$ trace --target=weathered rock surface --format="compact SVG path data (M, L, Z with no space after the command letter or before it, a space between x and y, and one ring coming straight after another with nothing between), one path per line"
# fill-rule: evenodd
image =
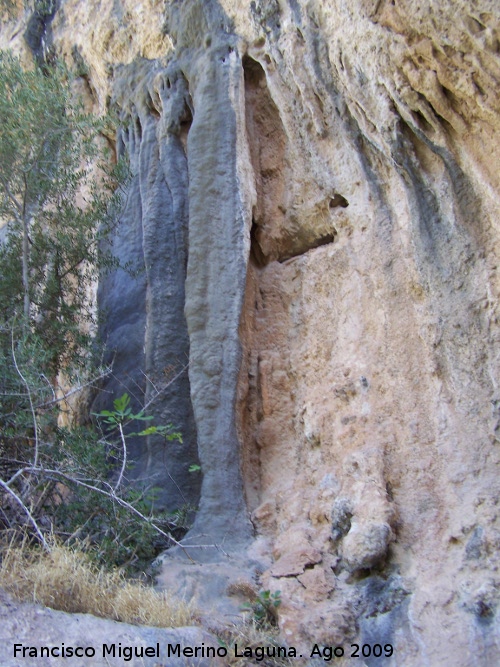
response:
M250 268L242 325L246 364L242 369L240 413L244 447L244 479L257 530L269 535L278 564L288 553L313 548L323 553L323 561L304 572L324 572L323 594L318 597L317 574L308 588L299 576L264 576L265 588L282 591L281 626L289 640L339 642L356 635L363 641L395 644L398 655L393 664L466 664L469 658L484 666L499 658L499 627L491 590L497 585L495 544L498 540L498 451L496 439L497 315L498 181L487 165L490 155L499 155L496 138L498 93L485 80L498 81L498 14L490 2L460 11L457 3L329 3L256 3L253 17L260 25L261 42L254 40L246 53L260 63L267 79L247 98L260 109L271 95L278 112L268 123L250 125L262 138L254 169L266 183L261 196L271 214L256 228L257 259ZM316 222L318 241L325 236L325 213L335 231L333 242L299 255L291 244L285 249L282 229L292 229L297 215L306 231ZM282 126L274 150L270 148L278 115ZM284 146L279 166L273 169L268 159ZM233 12L251 34L243 9ZM313 218L309 214L313 201L323 206ZM480 613L475 596L485 596ZM481 148L487 135L490 149Z
M129 625L95 617L88 614L69 614L30 604L15 603L9 597L2 593L0 597L0 662L3 667L56 667L69 664L97 667L121 667L125 664L134 667L216 667L224 665L219 658L184 657L172 654L180 644L180 652L183 648L206 647L219 647L213 637L199 628L191 627L168 629ZM87 657L63 656L64 649L75 648L89 649ZM41 657L40 647L56 649L50 657ZM26 650L23 658L22 646L37 648L37 657ZM16 655L13 650L16 643L21 645ZM173 647L168 657L169 644ZM153 649L146 654L146 648Z
M87 82L97 108L114 96L126 116L122 147L130 152L136 173L117 246L142 271L133 283L102 290L111 312L110 337L124 324L123 363L151 371L189 353L189 389L203 474L200 509L190 542L232 542L236 552L252 537L248 517L275 562L262 574L260 586L283 594L279 617L283 637L293 645L363 642L395 645L391 666L492 665L500 660L499 592L500 398L498 389L500 180L497 167L499 155L500 13L496 0L309 0L89 2L63 1L51 23L53 45L70 59L75 49L88 67ZM175 408L195 442L186 380ZM28 16L2 30L2 44L15 42ZM164 330L178 325L180 348L163 338ZM176 253L162 245L169 234L179 239ZM165 476L166 498L176 493Z
M199 495L199 475L189 473L189 465L198 462L196 438L188 375L189 341L184 312L188 222L188 183L187 162L183 140L189 126L190 112L187 88L182 75L158 64L153 68L143 62L123 66L117 76L113 98L119 109L122 125L118 140L118 152L129 156L132 175L121 220L111 239L112 251L124 268L103 276L99 286L99 304L104 316L100 334L107 349L107 361L113 364L113 375L96 401L96 407L103 408L110 395L119 396L126 389L139 405L148 404L157 424L172 424L182 432L183 442L167 442L159 436L138 439L131 447L131 455L135 462L134 477L159 489L158 500L172 510L197 503ZM167 103L164 90L171 80L175 82Z

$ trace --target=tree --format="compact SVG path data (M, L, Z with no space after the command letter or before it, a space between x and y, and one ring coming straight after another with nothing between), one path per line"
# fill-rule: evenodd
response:
M124 484L127 467L127 430L135 422L150 421L143 411L131 412L128 394L114 400L113 408L94 416L103 422L92 426L60 427L60 389L57 384L60 371L78 383L73 392L102 372L92 366L91 327L94 318L91 287L102 269L115 265L111 254L102 252L102 243L117 220L121 199L120 185L126 180L127 169L122 163L109 170L110 155L105 155L106 138L114 132L110 120L86 113L72 94L71 77L65 68L57 64L25 71L15 57L0 51L0 230L4 239L0 244L0 501L0 527L27 530L49 549L45 534L48 530L69 539L78 537L97 544L101 556L118 564L142 563L155 552L150 543L159 536L158 549L177 542L170 531L178 531L182 517L158 516L152 512L154 489L131 488ZM160 434L167 442L181 437L170 425L149 427L134 435ZM117 463L119 476L113 481Z
M0 54L0 220L7 224L6 240L0 250L0 315L4 329L12 328L16 321L38 336L50 358L48 368L53 377L62 365L73 364L85 356L89 325L93 313L90 286L99 268L112 257L100 255L100 242L116 220L120 197L116 191L117 179L123 178L123 166L119 165L112 173L105 165L110 159L104 155L105 136L111 132L110 121L84 112L82 105L74 100L69 72L59 65L43 70L37 67L25 72L17 59L6 53Z

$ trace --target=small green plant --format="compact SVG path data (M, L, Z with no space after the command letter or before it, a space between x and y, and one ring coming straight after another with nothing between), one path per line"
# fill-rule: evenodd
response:
M118 428L122 450L122 466L114 490L116 491L122 483L127 465L127 447L126 438L130 436L148 436L157 434L163 436L167 441L177 440L182 443L182 438L181 434L173 430L172 424L156 426L151 426L139 432L134 432L125 434L124 427L129 423L135 421L149 421L154 418L151 416L146 416L143 409L136 414L132 413L130 405L130 397L126 392L120 397L113 401L114 411L104 410L99 413L91 413L95 416L102 419L105 424L111 427L111 429Z
M52 422L49 430L43 423L43 413L37 414L36 427L50 434L50 440L39 442L38 463L25 466L22 470L24 479L18 473L11 476L11 483L26 480L32 484L31 494L37 501L24 510L39 539L49 551L50 546L43 534L51 533L68 546L82 545L96 563L119 566L132 575L149 571L151 560L185 533L194 509L187 506L172 513L156 509L159 488L126 484L127 456L127 439L132 435L146 435L157 433L167 440L182 439L171 425L148 428L135 434L127 432L135 421L151 421L142 410L133 411L130 405L130 397L126 393L113 402L113 410L104 410L96 416L108 430L86 427L63 428ZM21 485L15 489L13 498L19 505ZM8 463L0 450L0 464ZM25 522L20 526L20 535L29 524ZM0 484L4 489L9 485L0 478ZM38 524L48 527L41 531Z
M252 612L254 622L258 627L271 626L277 626L277 611L281 603L281 592L277 591L273 593L269 590L263 590L258 593L253 601L243 605L243 609Z
M99 418L103 418L103 421L109 425L113 426L117 426L127 421L135 420L146 421L153 419L153 416L146 416L142 410L138 414L133 414L130 406L130 397L126 392L122 396L114 400L113 403L114 411L104 410L99 413L92 413Z
M130 395L125 393L113 401L113 410L103 410L94 414L101 426L102 437L96 442L90 442L91 431L87 429L64 431L60 440L61 446L60 458L72 461L71 469L80 477L96 480L92 485L81 485L77 478L65 480L72 494L59 505L55 522L80 541L87 540L93 545L92 552L98 561L110 563L124 567L131 572L147 568L150 560L170 544L169 537L174 530L176 534L185 532L187 517L181 516L184 508L172 513L154 510L158 488L136 488L124 484L126 472L129 466L127 440L133 436L159 435L167 441L177 440L182 442L181 434L170 424L156 426L152 425L138 432L128 429L135 421L146 422L153 420L153 416L146 416L144 410L132 411ZM119 473L112 473L121 458Z

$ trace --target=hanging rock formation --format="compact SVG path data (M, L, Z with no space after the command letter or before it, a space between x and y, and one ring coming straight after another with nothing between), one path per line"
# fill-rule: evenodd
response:
M281 591L280 628L284 640L305 650L314 644L392 643L395 656L382 662L369 657L363 664L489 666L500 660L498 499L500 490L499 296L500 12L496 0L261 0L81 1L62 1L50 22L53 49L86 65L82 84L96 109L115 104L124 120L118 149L130 155L134 177L114 247L137 273L111 275L100 287L108 344L116 353L116 375L128 374L147 401L164 368L189 361L189 369L156 405L159 416L176 422L186 434L186 449L166 453L152 441L145 456L135 451L139 476L155 474L171 507L185 497L196 502L198 484L185 471L198 455L203 471L199 511L190 536L199 543L224 545L224 550L261 559L261 588ZM30 16L21 14L2 29L2 45L15 45ZM207 549L203 559L222 559L221 551Z

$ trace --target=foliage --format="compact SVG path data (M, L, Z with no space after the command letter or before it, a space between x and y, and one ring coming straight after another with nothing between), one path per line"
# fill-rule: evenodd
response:
M0 315L4 332L19 320L31 331L51 354L50 369L54 375L61 365L81 363L87 354L89 326L94 321L90 287L100 267L113 263L111 254L101 255L101 242L116 222L121 196L117 184L125 179L125 166L121 163L111 170L106 166L111 161L105 137L113 130L110 119L97 117L84 111L82 105L74 102L69 72L59 64L47 72L37 68L30 71L23 70L19 61L7 53L0 52L0 220L7 224L5 241L0 248Z
M115 399L112 408L97 414L98 425L61 427L72 419L61 419L68 405L59 381L62 373L74 390L94 385L109 369L95 369L92 356L94 315L91 288L99 272L114 264L111 254L102 253L103 242L116 223L127 173L124 164L108 169L107 139L114 131L110 119L89 115L73 97L70 73L60 65L24 71L16 57L0 51L0 226L0 339L0 529L27 530L50 552L48 534L52 532L69 543L79 540L89 546L97 559L141 570L159 550L176 541L170 530L178 531L180 517L155 512L155 489L129 489L125 483L128 467L127 436L160 435L167 441L182 439L171 425L150 426L130 434L134 424L152 420L141 410L132 411L127 393Z
M93 413L98 417L102 417L104 422L110 425L115 426L122 424L128 419L140 420L145 421L153 418L144 416L144 412L140 411L137 415L133 414L130 405L130 397L126 392L122 396L114 400L113 403L114 411L104 410L99 413Z
M4 442L9 444L8 453L2 452L0 462L5 479L10 476L10 488L29 505L29 516L6 496L2 508L4 528L29 528L33 520L49 532L62 538L66 544L86 544L96 561L122 567L131 573L145 572L153 558L177 540L173 537L185 533L188 508L174 513L155 511L157 488L138 488L122 484L125 478L127 466L127 439L122 428L132 424L135 419L143 420L148 419L141 410L135 415L128 406L130 399L126 394L114 401L115 411L103 411L106 421L115 425L112 430L105 433L89 426L68 428L59 427L53 418L53 410L36 409L41 424L51 424L39 440L36 466L29 462L33 455L30 440L19 435L19 425L4 433ZM153 429L164 434L165 441L182 439L170 424L162 427L152 427L132 435L145 436ZM123 461L117 479L116 462ZM27 429L29 425L29 415L25 415ZM9 474L5 474L9 465L13 467ZM14 454L13 441L18 443Z
M243 608L252 612L253 620L258 627L271 626L277 625L277 611L281 603L281 592L277 591L273 593L269 590L263 590L258 593L253 601L243 605Z

